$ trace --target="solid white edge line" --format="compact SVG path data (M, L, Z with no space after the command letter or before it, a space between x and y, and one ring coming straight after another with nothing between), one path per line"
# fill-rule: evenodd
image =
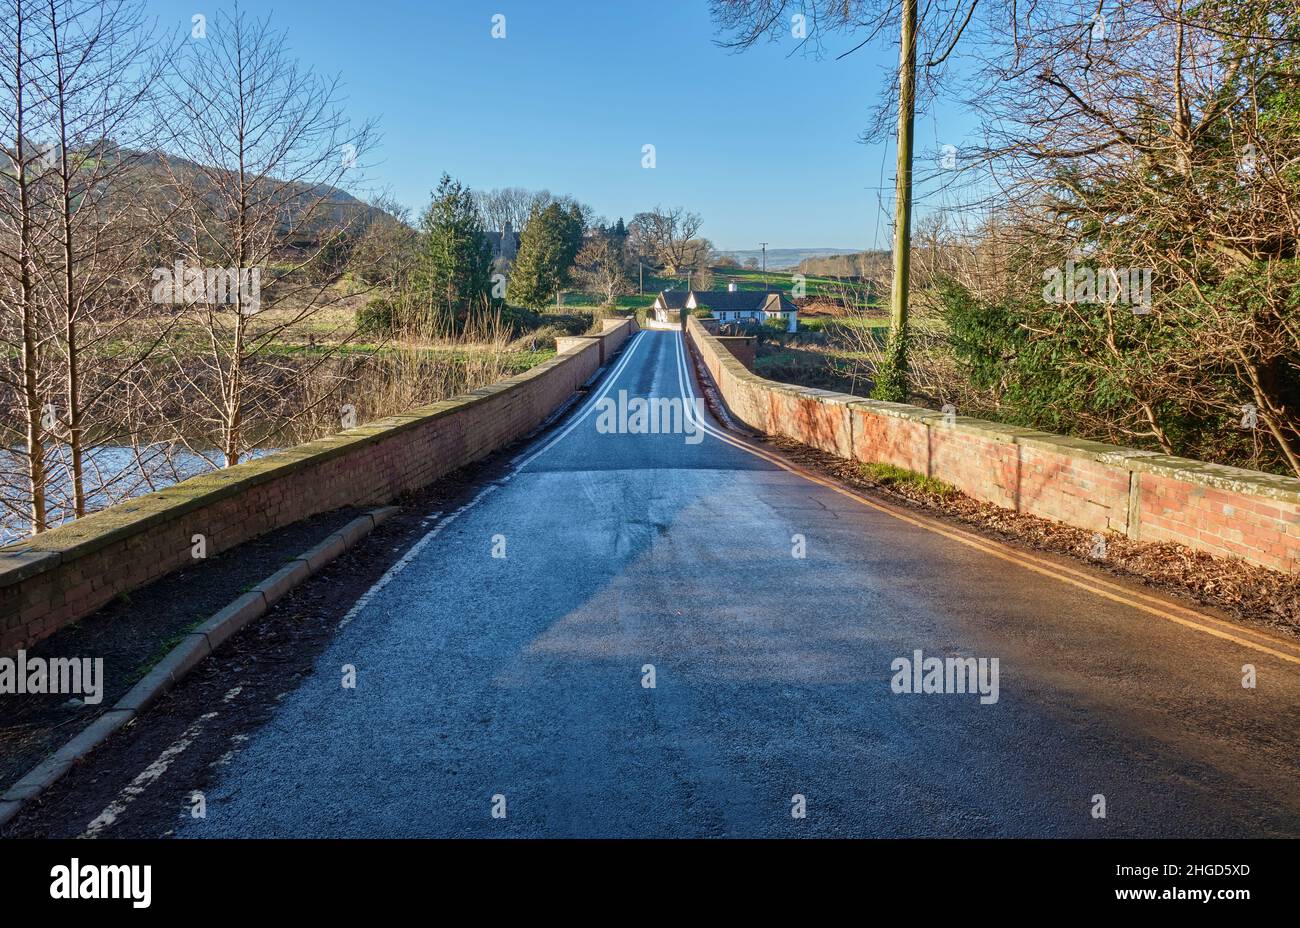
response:
M571 422L559 433L538 450L523 460L512 469L511 476L528 465L569 434L588 417L596 405L607 394L631 359L645 331L639 331L633 337L619 362L606 378L601 390L589 398L587 402Z
M499 483L492 483L479 492L473 499L441 520L427 533L422 537L368 589L361 595L337 625L337 629L341 629L351 622L391 580L395 578L444 528L490 493L498 488Z
M360 596L335 628L341 629L350 623L374 598L387 585L411 563L430 542L461 515L470 509L567 435L588 416L594 407L609 391L630 360L644 332L638 332L630 340L619 362L607 376L601 390L589 399L573 422L536 452L514 465L506 476L486 486L471 500L441 520L417 542L373 584Z

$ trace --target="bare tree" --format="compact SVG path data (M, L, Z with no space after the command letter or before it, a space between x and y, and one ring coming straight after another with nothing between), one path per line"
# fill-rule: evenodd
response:
M687 275L690 288L697 290L707 290L713 287L715 277L711 265L716 251L711 241L700 236L688 243L686 263L683 269Z
M601 295L605 305L612 305L619 295L631 293L634 287L627 270L625 257L616 243L608 236L596 235L588 238L577 254L575 265L578 277L587 289Z
M838 60L879 43L897 44L906 0L709 0L710 12L720 34L716 44L737 51L748 49L765 40L785 44L795 50L818 58L832 55ZM917 20L918 111L952 83L949 65L959 48L972 44L974 34L984 35L989 29L1004 31L1016 21L1017 8L1035 8L1058 0L931 0L924 5ZM871 139L891 130L898 99L897 74L882 86L876 108L863 135Z
M413 226L409 209L385 192L371 198L369 202L371 213L368 223L357 244L349 256L349 267L361 280L399 292L406 290L413 271L418 262L418 234Z
M249 417L270 414L289 383L307 372L268 350L277 337L339 298L320 275L310 274L332 247L355 232L368 213L358 201L342 197L338 189L369 144L372 126L350 127L341 110L339 82L300 67L287 51L285 35L239 11L217 14L203 38L188 42L161 103L170 131L161 161L172 208L179 210L180 220L167 229L168 243L178 266L160 269L156 298L177 303L204 346L198 353L184 340L173 346L176 372L186 392L199 399L193 414L215 442L228 466L238 463L257 439L244 430ZM324 363L318 357L306 371Z
M1135 273L1148 275L1150 298L1106 286L1077 299L1026 308L1023 324L1038 340L1053 338L1047 319L1055 314L1078 330L1090 329L1096 341L1070 363L1127 390L1148 431L1167 451L1187 449L1195 437L1176 438L1170 424L1205 435L1196 420L1216 420L1219 433L1242 434L1238 422L1256 419L1287 468L1300 475L1300 332L1294 313L1300 234L1300 121L1295 88L1300 84L1300 13L1294 4L1265 0L1191 4L1181 0L1118 0L1109 4L1063 3L1024 10L1017 30L990 57L989 84L978 98L991 141L985 154L1004 180L1021 241L1035 242L1040 255L1027 269L1045 274L1069 261L1089 280L1130 280Z
M528 222L535 201L539 194L519 187L504 187L475 193L476 203L483 220L485 228L500 232L508 222L516 232L521 232Z
M636 252L662 264L668 273L675 274L684 269L699 266L701 259L701 246L697 236L702 223L702 217L681 207L666 208L657 207L650 211L636 214L629 225L630 243Z
M492 231L501 231L508 222L516 232L522 232L533 214L542 210L554 202L566 210L576 207L583 220L584 227L591 227L595 219L594 209L569 195L555 195L546 189L534 191L518 187L506 187L475 192L474 199L485 228Z
M592 228L596 221L596 215L594 209L589 205L570 195L554 195L548 190L535 191L531 196L529 210L529 216L535 211L540 212L553 203L558 205L567 212L575 212L579 219L584 229ZM529 220L525 216L524 225Z
M124 370L143 360L143 355L118 368L118 376L101 378L90 395L83 397L83 385L93 373L87 360L102 343L117 336L133 315L125 305L141 306L140 299L128 300L122 290L139 281L141 231L140 212L128 190L140 151L149 140L148 126L140 120L147 92L157 77L160 59L151 58L152 36L144 27L141 5L127 0L44 0L42 23L49 45L50 60L39 81L53 131L56 157L52 172L57 194L55 206L57 249L42 258L51 282L61 338L56 341L62 356L64 404L59 419L67 436L73 515L86 514L85 439L88 418ZM146 340L142 346L146 355L153 345Z
M881 135L885 115L897 112L896 177L890 342L884 365L877 373L876 398L898 401L907 400L912 205L913 199L913 130L916 111L918 69L924 77L936 79L944 72L945 64L970 23L981 0L930 0L922 13L916 0L714 0L711 11L722 28L733 33L722 45L745 49L765 35L774 39L787 34L820 54L824 37L840 33L861 40L838 57L849 55L880 37L886 29L899 36L899 65L887 104L878 107L871 136Z
M12 494L4 494L5 504L23 506L31 533L36 534L48 528L46 435L52 427L47 411L53 376L49 355L53 335L37 256L49 249L54 239L50 220L54 194L50 169L53 152L48 109L42 109L37 79L49 65L49 47L40 29L38 3L12 0L0 22L0 85L5 99L0 111L7 164L0 192L0 335L7 349L6 357L17 357L17 365L4 364L5 401L18 415L4 418L4 447L14 444L8 433L20 432L23 450L20 454L24 484L16 505ZM22 421L22 429L11 429L9 421ZM12 485L12 477L6 473L6 483Z

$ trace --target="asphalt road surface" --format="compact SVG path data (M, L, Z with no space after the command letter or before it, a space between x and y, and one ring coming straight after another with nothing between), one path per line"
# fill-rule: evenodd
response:
M1300 665L1258 646L1258 637L1141 608L1126 595L1103 595L1046 570L1032 570L943 532L860 502L733 443L705 413L706 433L681 416L676 434L622 431L604 407L641 396L680 401L697 393L676 332L647 331L635 336L582 408L522 452L509 475L485 486L469 505L430 524L430 531L356 604L305 680L221 764L206 792L206 818L193 819L168 796L176 834L191 837L272 836L1113 836L1300 836ZM997 693L895 693L896 658L931 657L997 659ZM1255 667L1256 686L1242 686L1244 664Z

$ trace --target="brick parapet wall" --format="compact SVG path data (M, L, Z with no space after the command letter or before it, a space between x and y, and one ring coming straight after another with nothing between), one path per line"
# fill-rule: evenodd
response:
M121 595L193 562L193 536L202 534L209 556L305 518L344 506L382 503L421 487L526 435L569 398L636 329L635 319L608 320L599 336L581 339L553 358L515 377L435 404L349 430L232 467L197 476L160 491L126 501L0 550L0 656L27 647Z
M769 381L752 373L693 319L687 323L688 340L716 384L732 416L759 432L790 438L852 460L890 464L945 481L973 497L1009 509L1099 532L1119 532L1135 540L1178 543L1219 556L1232 556L1287 573L1300 572L1300 480L962 417L949 417L932 410Z

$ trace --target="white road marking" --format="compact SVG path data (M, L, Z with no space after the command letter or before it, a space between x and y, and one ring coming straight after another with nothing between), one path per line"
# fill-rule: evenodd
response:
M507 475L487 485L471 500L441 520L426 534L421 538L368 589L363 593L340 621L337 628L343 629L372 601L374 597L411 563L430 542L461 515L476 505L487 495L506 483L521 470L571 432L587 417L598 402L608 392L630 360L638 345L643 333L637 333L629 343L619 362L607 376L601 390L589 399L573 422L536 452L516 461Z
M832 482L801 470L777 456L754 448L704 423L705 430L721 440L798 478L822 487L891 517L1044 576L1092 593L1100 597L1194 630L1273 656L1294 664L1300 664L1300 656L1221 630L1226 627L1240 633L1240 628L1200 612L1163 599L1123 588L1101 577L1043 559L992 539L967 531L939 526L931 517L913 517L870 500ZM684 343L681 339L679 361L686 358Z
M213 762L210 766L214 768L227 766L235 755L239 747L249 740L248 734L234 734L231 739L232 747L223 754L217 761Z
M637 333L632 339L619 362L606 378L601 390L590 398L573 422L540 449L514 465L507 477L487 485L471 500L441 520L360 597L339 623L338 628L343 628L436 537L450 524L530 463L555 445L588 417L595 406L609 391L629 362L640 342L643 333ZM123 790L89 825L80 837L90 839L96 838L115 823L134 800L165 774L175 759L192 745L208 722L217 716L218 712L208 712L194 722ZM231 748L212 765L218 767L228 764L237 748ZM242 690L242 686L236 686L225 694L222 701L229 704ZM421 524L425 524L443 514L439 511L430 514ZM237 735L231 740L239 745L247 736ZM275 697L278 702L288 693L280 693Z
M486 486L470 501L441 520L418 541L363 594L339 622L337 628L341 629L351 622L370 602L376 594L380 591L408 566L411 561L436 537L462 514L475 505L487 495L497 489L500 484L494 482Z
M80 837L88 839L95 838L118 819L132 802L165 773L173 761L191 745L207 722L219 714L211 711L203 715L186 729L182 735L159 755L153 762L119 793L118 797L95 818Z
M685 353L685 339L680 333L674 336L677 359L677 369L679 389L684 403L686 416L699 428L707 434L725 441L724 436L711 426L703 415L696 415L695 397L691 384L691 378L689 372L689 362Z
M643 333L638 332L633 338L620 361L606 378L601 390L590 398L579 415L562 431L537 451L526 458L511 471L512 476L547 451L570 433L588 417L598 403L611 389L639 346Z

